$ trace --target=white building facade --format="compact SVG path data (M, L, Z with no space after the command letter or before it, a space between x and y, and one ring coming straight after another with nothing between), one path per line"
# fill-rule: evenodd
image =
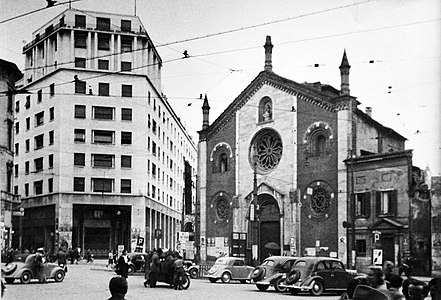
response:
M26 58L23 89L29 93L18 96L16 101L15 144L15 192L22 196L25 213L23 226L24 248L45 247L49 252L60 246L90 249L97 255L103 255L121 245L130 251L140 251L157 247L174 248L183 217L182 211L184 202L191 203L184 195L195 195L184 191L192 188L185 179L194 176L196 164L196 147L161 91L161 76L162 60L138 17L68 9L33 33L33 41L22 49Z

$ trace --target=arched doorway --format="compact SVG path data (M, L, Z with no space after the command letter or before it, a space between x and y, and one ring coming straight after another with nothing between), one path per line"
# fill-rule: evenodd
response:
M280 248L284 246L280 244L280 210L277 202L271 195L267 194L262 194L258 196L258 202L260 206L259 211L259 256L260 263L267 257L271 255L280 255ZM272 247L268 248L264 246L271 242L271 246ZM275 247L277 244L279 248Z

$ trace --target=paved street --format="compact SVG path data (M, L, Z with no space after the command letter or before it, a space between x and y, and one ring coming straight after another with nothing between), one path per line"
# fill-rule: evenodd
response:
M96 300L109 298L108 283L111 277L115 276L114 271L106 270L105 262L97 260L94 264L85 264L84 262L77 265L68 265L69 270L65 279L62 283L56 283L52 280L45 284L41 284L33 281L28 285L21 284L18 280L12 285L8 284L4 299L6 300L19 299L41 300L60 299L66 300L71 299L92 299ZM303 299L307 298L312 300L316 299L327 300L340 298L334 294L318 297L312 297L308 295L293 296L289 294L278 294L272 288L266 292L261 292L252 284L242 284L233 282L229 284L216 283L214 284L210 283L205 279L196 279L191 281L191 285L189 289L185 291L176 291L161 283L156 289L145 288L143 285L143 276L129 276L129 291L126 298L130 300L137 299L231 299Z

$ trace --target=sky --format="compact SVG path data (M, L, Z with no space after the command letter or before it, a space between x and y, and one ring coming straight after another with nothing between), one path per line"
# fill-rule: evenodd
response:
M272 57L274 73L297 82L320 82L340 89L340 74L338 69L345 49L350 65L350 92L360 103L359 108L364 111L366 107L372 107L372 117L383 125L391 128L407 138L406 149L413 149L413 165L423 169L429 167L432 176L441 174L441 0L224 0L220 1L200 0L163 0L159 1L137 0L118 1L80 0L71 4L73 8L139 16L163 61L162 78L162 91L196 143L202 124L202 102L199 98L200 94L207 95L210 105L210 124L229 105L264 68L264 45L266 36L270 35L274 45ZM66 9L68 4L61 4L45 10L46 0L0 0L0 58L16 63L20 70L24 67L24 58L21 53L23 45L31 41L32 32ZM189 55L188 59L182 57L185 50Z

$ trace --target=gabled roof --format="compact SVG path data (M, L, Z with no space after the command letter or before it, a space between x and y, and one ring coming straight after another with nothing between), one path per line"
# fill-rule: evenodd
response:
M370 226L371 231L372 230L381 229L400 229L404 227L404 225L394 220L387 218L382 218L382 219L376 222Z
M323 91L314 84L300 84L296 82L278 75L273 72L265 71L261 71L257 76L223 112L218 117L209 127L207 130L209 136L217 132L221 127L233 117L235 112L245 105L248 100L265 84L271 85L274 87L291 94L296 95L301 99L312 103L328 110L334 111L334 106L329 92L331 89L327 85Z
M398 139L404 140L408 140L407 139L392 129L383 125L376 121L371 117L367 114L358 109L354 112L358 117L368 124L370 124L376 128L382 133L383 133L388 136L394 137Z
M263 182L257 187L258 194L267 193L271 193L276 195L278 195L274 197L277 199L282 198L286 195L265 182ZM250 192L250 193L245 196L245 199L251 199L253 195L253 191Z

